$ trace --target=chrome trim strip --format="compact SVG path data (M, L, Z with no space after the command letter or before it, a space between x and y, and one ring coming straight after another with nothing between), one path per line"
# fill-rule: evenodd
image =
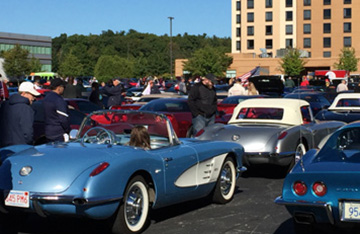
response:
M75 204L72 202L76 199L83 199L88 202L82 205L96 205L118 201L122 199L122 196L101 197L97 198L87 199L82 197L68 196L64 195L48 194L31 194L30 199L30 200L35 201L42 203L49 204Z
M324 202L311 202L300 200L289 201L285 201L282 197L283 196L280 196L275 199L275 204L289 206L306 206L313 207L324 208L328 217L329 221L331 224L335 224L334 218L332 214L332 207L330 203Z

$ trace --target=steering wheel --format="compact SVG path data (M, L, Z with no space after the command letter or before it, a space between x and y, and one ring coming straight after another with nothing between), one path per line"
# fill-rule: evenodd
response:
M102 127L93 127L86 131L82 138L82 143L101 144L113 144L115 141L115 133ZM89 135L87 135L91 132L95 132L95 134Z

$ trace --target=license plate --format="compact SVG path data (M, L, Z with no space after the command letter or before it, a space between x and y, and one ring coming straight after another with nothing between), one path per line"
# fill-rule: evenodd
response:
M25 208L29 208L29 192L25 191L21 191L11 190L5 200L5 205L7 206L20 207Z
M343 205L343 209L342 213L343 220L360 220L360 202L344 202Z

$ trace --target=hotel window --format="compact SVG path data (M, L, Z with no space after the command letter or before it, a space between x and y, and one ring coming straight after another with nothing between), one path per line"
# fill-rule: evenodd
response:
M272 49L273 47L273 40L271 39L266 39L266 49Z
M331 5L331 0L324 0L323 3L325 5Z
M241 29L242 28L238 27L236 29L236 37L240 37L241 35Z
M323 33L331 33L331 24L329 23L324 23L323 26Z
M344 37L344 47L351 47L352 46L351 43L352 45L351 41L351 37Z
M293 25L286 25L286 35L292 35L293 33Z
M293 39L286 39L286 48L292 48L293 46Z
M311 48L311 38L304 38L304 48Z
M304 0L304 6L311 6L311 0Z
M286 0L286 7L292 7L293 5L293 1L291 0Z
M344 0L344 4L351 4L351 0Z
M293 19L293 12L291 11L286 11L286 21L292 21Z
M272 35L273 33L273 29L271 25L267 25L266 28L266 35Z
M349 32L351 32L351 22L348 22L344 23L344 33Z
M351 18L351 8L344 8L344 18Z
M247 13L247 22L254 22L254 13Z
M241 51L241 41L236 41L236 49L237 51Z
M236 4L236 9L237 11L241 11L241 1L237 1Z
M266 15L265 14L266 20L267 22L272 21L273 16L272 12L267 12L265 13Z
M254 26L248 26L247 29L247 35L249 36L253 36L254 34Z
M273 4L272 0L266 0L266 8L272 8Z
M331 19L331 9L324 9L323 14L323 19Z
M323 38L323 47L326 48L330 48L331 46L331 38L327 37Z
M304 10L304 20L311 20L311 10Z
M238 14L236 16L236 23L239 24L241 23L241 16L242 15Z
M332 57L331 56L331 52L329 51L324 51L323 53L323 57L328 58Z
M254 7L254 0L247 0L247 8L249 9L253 9Z
M247 40L247 49L254 49L254 40Z
M304 24L303 28L304 27L303 33L306 34L310 34L311 32L311 24Z

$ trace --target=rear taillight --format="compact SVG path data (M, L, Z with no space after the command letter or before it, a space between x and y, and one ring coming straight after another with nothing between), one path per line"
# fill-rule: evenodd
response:
M307 191L307 187L305 183L301 181L296 181L293 185L293 190L295 193L296 194L300 196L301 196L305 195Z
M315 182L312 187L314 193L318 196L324 196L326 194L327 190L326 185L322 182Z
M285 137L287 134L287 132L285 131L283 132L278 136L278 140L280 140L284 138L285 138Z
M102 163L91 172L90 177L96 176L97 175L104 171L109 165L109 163L105 162Z
M205 132L204 129L202 129L196 133L195 137L197 137L201 135Z

